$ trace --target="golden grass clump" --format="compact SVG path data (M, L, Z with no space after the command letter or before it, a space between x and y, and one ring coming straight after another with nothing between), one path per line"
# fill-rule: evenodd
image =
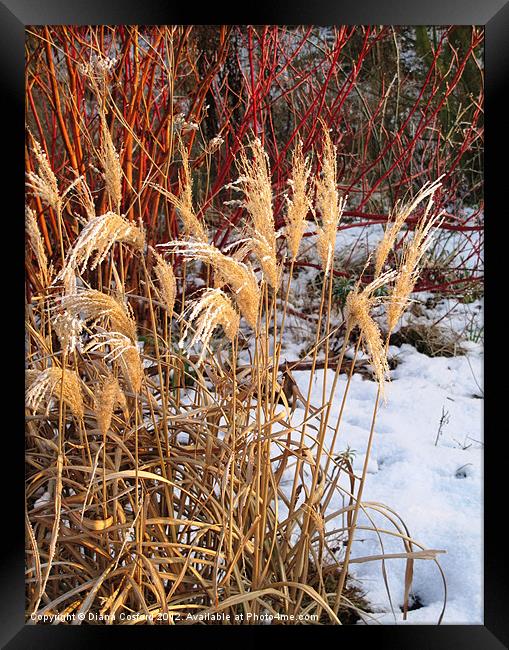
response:
M371 310L377 303L379 299L374 295L375 291L393 279L395 275L395 271L390 271L381 275L361 290L358 284L348 295L346 301L347 327L349 331L354 327L358 325L363 344L368 352L381 393L383 396L385 380L388 376L389 369L385 347L383 343L380 328L370 314Z
M374 272L376 277L380 274L387 259L389 254L393 247L397 236L406 220L424 199L433 196L440 185L439 179L433 183L424 185L413 200L403 205L399 202L392 212L390 224L388 223L381 241L377 248L375 256L375 268Z
M36 212L27 206L25 209L25 228L29 238L30 246L34 254L45 284L48 285L50 278L50 271L46 254L44 242L37 222Z
M163 259L157 252L153 251L156 259L156 263L154 268L154 272L159 283L158 293L161 301L164 305L169 315L172 316L175 303L176 295L176 280L172 266Z
M239 331L240 316L233 306L231 301L225 293L220 289L215 288L206 290L199 300L194 301L189 307L190 311L188 322L183 335L179 343L180 348L184 348L184 341L191 326L191 323L195 322L195 333L189 345L189 349L198 341L202 342L203 347L198 364L202 362L209 342L214 329L219 325L221 325L226 336L232 342Z
M150 248L145 242L145 230L120 213L129 174L124 177L108 111L120 116L111 90L124 61L92 55L83 72L97 101L99 143L95 131L71 133L73 140L81 133L88 141L74 168L88 169L87 152L94 141L105 183L106 214L95 215L93 187L75 170L74 182L61 193L41 147L34 143L35 173L28 174L28 185L51 209L50 244L55 235L55 209L63 265L55 281L38 225L39 213L27 207L26 226L37 275L54 282L49 297L37 276L37 297L27 293L27 349L31 368L26 371L27 434L26 565L27 617L78 612L89 621L119 623L136 617L136 623L176 623L175 613L246 615L285 614L282 622L311 614L316 623L345 621L345 609L353 609L346 582L359 509L369 510L371 503L361 502L379 398L377 394L362 476L353 470L348 450L339 455L336 441L360 346L368 352L381 395L388 372L387 347L377 323L378 289L397 278L388 317L392 324L411 290L433 220L421 221L403 257L398 274L383 269L404 220L434 187L427 187L408 205L397 210L377 253L375 279L363 289L359 282L346 299L346 330L339 358L330 350L342 325L332 307L333 282L323 283L313 346L307 344L296 362L281 361L287 350L284 325L297 310L310 323L308 306L290 300L291 281L309 213L316 217L319 261L331 280L337 230L345 202L337 190L336 151L328 131L324 133L321 177L315 179L300 142L293 151L283 250L292 259L285 296L276 296L284 264L278 264L269 158L258 138L240 151L236 188L241 190L247 225L235 242L212 245L193 196L190 157L200 149L202 132L179 144L182 162L176 194L155 184L155 169L168 173L167 166L139 165L134 172L140 206L150 205L154 187L175 207L186 237ZM337 401L336 389L354 326L360 330L332 440L329 421ZM206 192L224 181L210 178L211 154L223 141L218 135L197 155L196 164ZM417 555L405 526L389 510L386 516L404 543L403 557L412 562ZM160 41L171 83L173 30ZM167 134L199 127L169 114ZM127 123L126 150L145 146ZM134 248L137 257L112 255L116 241ZM294 367L308 371L307 391L290 373ZM324 368L321 404L313 388L319 367ZM142 35L135 26L130 33L138 58L147 53L136 45ZM66 235L73 230L76 218L82 226L73 244ZM255 330L239 337L241 317ZM411 585L409 563L405 577L406 601ZM337 366L331 386L325 382L332 364ZM224 223L209 223L218 239ZM126 295L138 305L138 325ZM66 197L73 187L74 216ZM138 330L145 335L146 345L138 344ZM161 251L175 252L168 264ZM372 520L375 533L386 532Z
M62 208L62 198L60 194L56 177L51 167L45 152L42 149L39 143L32 136L32 147L38 166L37 172L27 172L27 178L28 180L27 185L42 201L54 209L60 215Z
M272 191L270 173L269 160L260 140L256 138L250 145L253 153L252 159L250 161L244 148L240 153L240 166L241 175L233 185L238 185L245 197L244 204L252 220L252 225L248 229L249 235L252 239L252 249L259 261L265 277L270 286L277 290L279 282L279 272L276 255L276 238L272 205Z
M104 176L106 187L106 191L110 200L112 209L120 213L120 208L122 197L122 179L123 175L119 155L114 145L106 120L104 113L101 113L100 119L101 123L101 137L102 139L98 154L99 159L104 171Z
M193 205L192 188L193 184L188 152L181 140L179 143L179 149L182 159L182 166L179 175L179 195L177 196L158 185L152 185L164 196L168 199L173 206L177 209L183 224L184 235L198 241L206 243L208 240L208 235L206 229L203 224L196 215Z
M321 216L321 225L317 230L317 248L322 264L322 269L326 277L333 266L337 229L344 209L345 199L339 196L337 185L336 148L333 144L329 133L324 124L323 151L321 163L322 169L320 177L316 179L316 207Z
M306 225L306 217L308 213L312 208L310 196L309 179L311 171L311 166L309 158L304 158L302 150L302 144L299 140L297 144L292 157L292 177L289 182L292 189L292 198L287 198L286 236L288 247L292 260L296 259Z
M133 344L136 344L137 338L136 322L128 306L122 304L112 296L96 290L88 289L80 292L76 294L66 295L61 298L59 302L60 306L69 313L72 318L78 319L83 322L93 321L97 321L101 319L108 319L112 330L117 331L128 337Z
M227 284L232 288L235 300L241 313L252 328L256 330L260 300L260 289L255 275L250 266L232 257L226 256L213 245L196 242L171 241L161 246L176 250L189 259L199 259L211 265L215 271L217 283L222 285Z
M410 295L413 290L419 274L419 263L432 241L431 234L437 226L441 213L428 217L434 200L432 194L429 199L422 218L416 228L412 239L405 245L394 286L390 297L387 312L387 322L389 335L394 329L406 308Z
M114 411L117 406L126 409L127 405L125 395L121 389L117 379L113 376L109 374L99 386L95 395L95 414L98 427L103 434L107 433L109 429Z
M130 245L139 250L143 250L145 240L143 231L121 216L113 212L107 212L106 214L94 217L89 220L74 243L73 247L67 256L64 266L56 278L65 281L78 270L82 273L95 251L95 257L90 268L93 269L102 262L110 250L116 242L122 242Z
M32 372L27 373L26 405L32 412L38 412L43 402L47 402L47 410L49 410L51 397L59 400L61 395L63 401L68 405L75 418L82 419L84 415L84 410L83 397L81 387L81 380L78 374L73 370L54 367L50 367L36 374Z

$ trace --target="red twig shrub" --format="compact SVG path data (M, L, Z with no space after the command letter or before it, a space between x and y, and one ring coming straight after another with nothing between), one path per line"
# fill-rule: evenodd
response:
M108 61L108 126L120 157L124 177L121 210L132 220L143 220L149 243L158 243L178 236L179 224L174 206L154 188L154 184L178 194L179 140L183 141L190 155L200 217L213 225L214 243L224 248L244 219L244 209L224 204L239 197L224 187L239 175L233 162L240 147L253 133L260 137L270 159L275 200L274 211L276 229L283 224L291 152L297 139L301 139L305 155L320 147L320 120L327 124L340 155L338 178L341 190L349 197L342 228L358 228L385 222L394 203L426 183L444 174L437 202L446 215L442 229L461 232L469 252L448 268L423 275L419 288L454 290L482 280L480 232L482 228L483 67L482 63L483 29L474 27L419 28L342 26L335 28L263 26L76 27L28 27L26 43L26 121L31 133L41 144L57 177L65 184L83 174L92 190L98 214L107 209L103 178L94 165L100 143L100 123L95 99L86 68ZM58 265L59 237L75 239L77 209L70 201L64 212L65 231L61 231L51 209L32 196L29 200L38 217L49 257ZM35 167L27 137L26 171ZM31 260L27 258L28 289L33 290Z

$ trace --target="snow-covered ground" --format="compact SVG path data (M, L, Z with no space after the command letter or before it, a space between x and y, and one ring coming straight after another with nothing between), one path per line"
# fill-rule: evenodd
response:
M424 356L405 343L401 348L391 348L391 353L398 355L399 363L387 388L387 403L381 405L377 416L374 442L362 501L382 503L397 513L408 527L410 536L426 548L446 551L438 556L447 584L447 602L443 622L453 624L482 624L482 467L482 349L480 345L468 344L468 355L448 358ZM392 609L386 589L380 561L352 565L352 574L356 577L375 613L371 621L391 624L404 622L401 609L404 591L405 560L392 559L385 562L392 601ZM349 448L354 451L354 469L358 475L362 470L376 392L376 384L355 374L352 380L336 447L337 454ZM415 560L412 594L422 607L408 613L407 623L437 623L443 606L444 588L440 572L434 561ZM400 539L388 535L383 536L384 552L375 533L358 529L351 558L404 551ZM334 424L346 382L346 376L341 374L330 421ZM315 374L312 402L320 404L323 370ZM384 529L396 531L389 521L370 510L376 524ZM308 372L294 372L303 393L310 378ZM362 513L358 522L359 527L372 525ZM328 386L332 383L333 371L329 370ZM298 423L299 413L297 409L293 421Z

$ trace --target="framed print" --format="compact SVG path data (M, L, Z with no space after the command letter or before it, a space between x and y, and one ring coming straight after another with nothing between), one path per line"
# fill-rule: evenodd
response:
M485 349L495 345L485 288L485 241L501 245L504 222L485 239L484 214L503 214L505 166L494 162L495 150L505 151L502 119L508 65L509 11L502 1L461 9L453 3L272 8L251 16L206 11L193 16L159 5L62 6L11 1L1 4L3 63L12 181L20 196L4 219L24 209L24 277L8 268L6 285L23 295L23 343L23 408L5 407L23 419L25 435L4 438L5 464L20 469L5 479L9 549L3 557L3 646L88 647L97 634L125 634L125 626L154 630L169 625L171 640L204 639L208 633L252 645L282 633L322 634L375 635L397 648L507 647L506 589L502 579L500 462L502 385L486 375ZM505 256L488 254L488 279L497 271L491 261Z

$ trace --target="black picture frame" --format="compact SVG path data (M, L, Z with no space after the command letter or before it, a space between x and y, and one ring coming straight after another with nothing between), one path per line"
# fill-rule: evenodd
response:
M1 180L14 200L7 233L19 234L19 241L8 234L8 243L15 251L15 262L4 271L14 298L6 302L13 319L22 314L23 276L23 226L24 178L23 174L24 108L24 35L26 25L81 24L261 24L477 24L486 27L486 190L485 203L489 226L486 233L487 267L486 284L493 287L504 274L498 263L504 261L502 248L496 250L504 240L507 165L504 154L497 162L497 151L507 152L507 87L509 83L509 3L504 0L484 0L478 3L453 0L404 1L358 0L348 3L295 0L290 4L257 3L256 8L242 5L226 8L213 5L191 9L181 3L129 0L91 0L62 3L57 0L0 0L0 61L4 122L3 137L13 139L3 152L8 164ZM302 641L323 643L322 634L333 634L332 643L346 643L362 637L363 642L387 643L392 648L429 648L438 649L467 648L497 650L509 646L507 587L505 580L504 536L500 527L503 523L505 457L499 451L504 428L503 408L505 392L504 379L498 382L485 364L485 450L484 515L485 519L484 626L428 625L348 627L348 632L337 628L314 626L294 628L266 626L239 627L199 626L174 627L163 633L167 642L217 643L216 632L225 640L256 648L268 638L274 643L289 643L294 633ZM3 648L90 648L92 644L119 642L127 631L129 644L150 643L150 635L157 634L160 643L161 626L137 626L131 631L123 626L52 626L24 624L24 444L20 429L23 418L23 365L19 356L23 345L23 326L18 327L19 339L10 332L8 340L20 340L20 349L13 345L14 357L12 366L20 369L19 384L13 380L4 412L8 416L2 433L8 440L9 458L14 474L5 485L2 498L3 541L8 540L8 546L0 557L1 622L0 641ZM497 343L502 349L496 328L504 325L497 316L497 300L488 290L486 297L486 358L496 362Z

